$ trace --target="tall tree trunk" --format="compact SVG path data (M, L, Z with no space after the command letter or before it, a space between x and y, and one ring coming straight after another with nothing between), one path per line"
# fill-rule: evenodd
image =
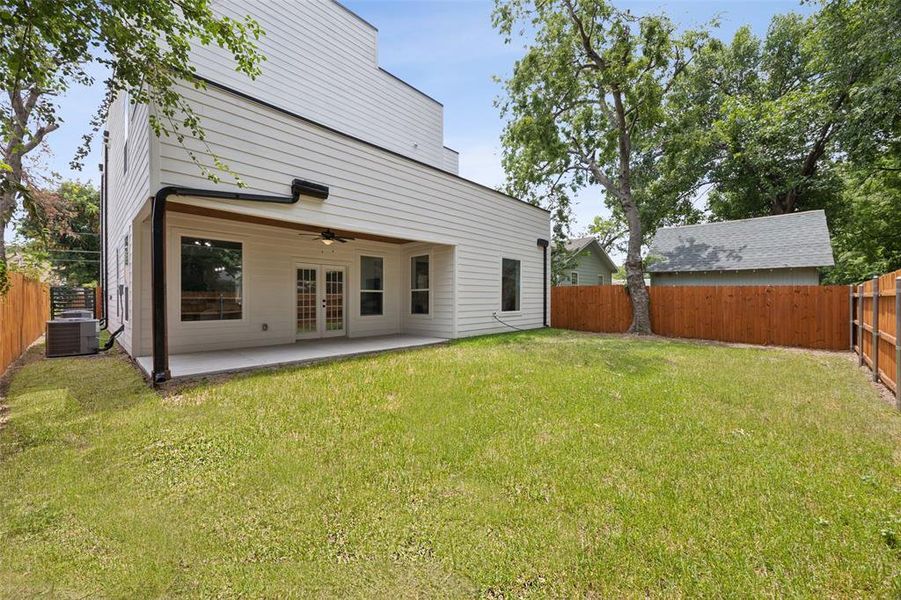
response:
M629 239L625 266L627 287L630 297L633 315L633 320L627 332L642 335L652 333L650 317L650 302L648 290L644 282L644 273L641 255L641 247L642 233L639 212L629 193L622 202L629 229Z

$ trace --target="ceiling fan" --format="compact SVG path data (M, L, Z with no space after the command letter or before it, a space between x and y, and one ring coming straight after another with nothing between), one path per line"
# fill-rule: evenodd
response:
M352 237L345 237L337 235L336 233L329 229L325 229L319 235L312 236L312 240L317 240L322 241L323 244L330 245L336 242L344 243L356 239ZM304 236L309 234L300 234Z

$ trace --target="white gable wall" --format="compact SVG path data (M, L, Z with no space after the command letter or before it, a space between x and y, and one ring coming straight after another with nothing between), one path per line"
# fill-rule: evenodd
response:
M198 74L281 108L421 161L456 173L456 163L443 147L443 105L379 68L377 60L377 30L340 5L330 0L216 0L215 11L239 20L249 13L258 21L266 33L257 44L267 59L261 66L263 74L254 81L235 71L232 58L223 50L216 48L198 48L192 57Z

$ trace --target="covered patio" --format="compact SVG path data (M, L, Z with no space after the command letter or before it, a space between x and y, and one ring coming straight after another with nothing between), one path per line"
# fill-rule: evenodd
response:
M169 366L172 379L194 378L218 374L298 364L305 364L363 355L434 345L448 342L445 338L400 334L353 338L344 337L304 341L289 344L175 354L169 355ZM153 359L150 355L137 357L137 362L142 371L149 376L153 367Z

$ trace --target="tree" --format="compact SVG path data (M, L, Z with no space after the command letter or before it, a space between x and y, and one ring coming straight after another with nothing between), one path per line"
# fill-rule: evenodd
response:
M4 231L21 201L32 211L34 199L27 158L60 125L55 98L75 84L90 84L94 80L86 68L91 62L108 68L105 97L93 120L91 133L85 136L85 144L72 162L76 167L85 156L91 138L106 118L107 108L119 92L127 91L132 103L150 103L156 108L149 121L156 135L173 135L181 142L187 134L202 140L203 131L199 118L177 90L178 81L187 80L200 89L204 84L194 78L189 54L195 46L217 45L232 54L237 70L253 78L259 74L262 58L255 43L261 34L258 24L249 17L239 20L214 15L209 0L68 0L63 3L41 0L0 0L0 84L5 96L0 103L0 253L0 277L5 273L6 259ZM218 175L194 161L213 180ZM228 171L227 166L214 157L215 167Z
M836 265L826 274L825 282L835 284L844 284L860 282L877 275L901 269L901 156L895 156L892 168L873 169L869 168L846 168L843 174L844 188L840 202L835 212L832 242Z
M651 194L662 152L661 127L667 95L706 36L692 31L677 36L674 24L661 15L636 16L600 0L498 0L492 19L509 44L515 31L525 27L535 30L524 57L516 62L512 77L504 82L507 97L498 104L508 120L502 139L509 192L555 209L555 215L566 215L571 196L580 189L600 184L606 202L628 228L625 269L634 317L629 332L650 334L649 295L645 286L641 250L646 237L663 220L682 210L690 210L690 198Z
M709 209L714 219L735 219L830 207L840 201L844 183L839 166L848 160L875 162L898 137L898 126L901 119L901 68L897 60L901 47L897 24L901 21L901 4L893 0L830 0L809 18L792 13L774 16L764 39L757 39L747 27L739 29L730 43L713 42L700 52L674 90L668 112L666 161L663 170L669 186L692 193L706 188Z
M69 286L83 286L97 282L100 270L100 254L99 191L93 185L74 181L66 181L35 206L36 210L28 213L17 223L17 233L26 240L19 251L26 262L34 264L48 264L55 278Z

